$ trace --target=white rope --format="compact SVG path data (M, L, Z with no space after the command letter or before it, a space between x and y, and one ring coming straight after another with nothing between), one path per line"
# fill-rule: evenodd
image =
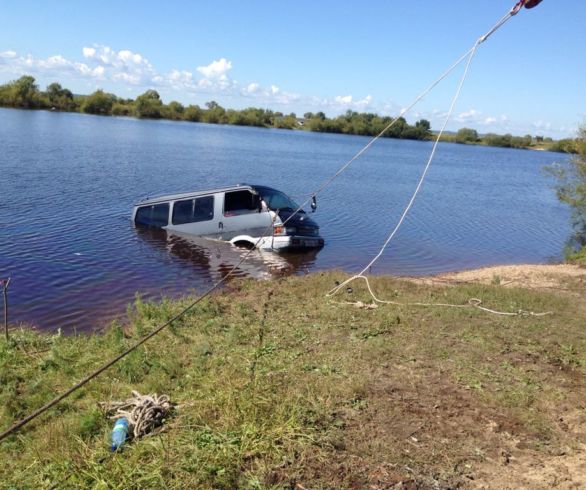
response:
M369 293L375 302L386 304L420 306L429 307L433 306L462 308L473 307L492 314L507 316L543 316L551 314L551 312L538 313L528 312L521 310L517 312L503 312L484 307L481 300L477 298L470 298L467 304L460 305L437 303L402 303L380 300L373 292L367 277L363 276L382 255L399 230L414 203L416 198L420 191L436 153L441 138L452 115L467 77L471 63L477 51L479 45L486 41L494 32L508 21L516 13L523 4L519 3L507 14L488 32L477 40L465 56L469 57L444 122L436 138L430 155L414 191L399 220L374 258L357 274L344 281L328 292L325 296L332 297L350 283L359 278L365 280ZM363 152L374 140L361 151ZM463 59L462 57L457 64Z
M351 277L343 282L327 293L327 296L335 295L342 288L356 279L362 277L365 272L380 258L391 241L393 239L403 223L408 213L413 205L427 175L429 169L433 161L439 142L452 115L457 101L461 93L462 88L468 74L470 65L478 47L480 40L478 40L470 51L466 66L450 106L448 113L442 126L436 138L431 152L426 165L420 177L415 190L412 195L399 220L385 241L383 245L375 257L364 267L360 273Z
M379 139L392 127L396 124L399 118L394 119L375 136L363 147L338 169L335 174L330 177L307 198L283 224L284 227L287 222L314 198L324 190L356 160L363 154ZM406 114L442 81L464 60L469 56L472 51L476 49L476 45L464 54L455 62L436 80L431 84L405 108L401 110L399 117L403 117Z
M404 116L455 69L460 63L475 52L478 46L484 42L495 32L507 22L510 18L518 13L521 4L517 4L504 16L485 34L478 39L472 47L455 62L436 80L432 83L405 108L401 110L399 117ZM314 198L324 190L356 160L363 154L397 122L398 118L394 119L343 165L338 169L334 175L327 179L312 193L302 203L284 222L283 227L290 220Z
M398 306L436 307L459 308L475 308L485 312L502 316L526 316L541 317L553 314L552 311L541 312L537 313L530 311L520 309L515 312L507 312L495 310L481 305L484 303L479 298L470 298L467 303L463 304L437 303L409 302L399 302L379 299L372 290L369 280L365 275L355 276L355 279L363 279L366 283L368 290L375 303L388 304ZM345 302L345 304L349 304L366 309L374 309L371 305L359 302Z

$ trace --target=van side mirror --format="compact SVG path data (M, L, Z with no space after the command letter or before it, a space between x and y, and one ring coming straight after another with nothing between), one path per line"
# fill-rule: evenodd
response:
M317 200L315 195L313 195L311 201L311 206L312 212L315 212L317 208Z

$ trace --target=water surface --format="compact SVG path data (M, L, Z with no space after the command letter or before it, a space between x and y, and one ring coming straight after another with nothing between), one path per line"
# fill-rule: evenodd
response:
M92 329L123 312L138 291L147 299L201 290L226 273L240 258L242 252L225 244L203 240L188 241L162 232L136 229L130 221L131 206L142 197L246 182L272 186L302 200L369 140L363 137L163 121L151 121L61 113L0 109L0 277L13 277L9 293L11 320L32 323L44 329ZM420 195L398 235L372 272L414 276L496 264L549 262L558 259L569 232L568 212L558 201L542 168L564 157L554 153L442 144ZM279 274L337 268L349 271L359 271L376 253L398 219L417 182L431 148L431 143L382 139L318 198L317 220L327 244L321 251L294 255L256 253L238 269L238 275L269 279Z

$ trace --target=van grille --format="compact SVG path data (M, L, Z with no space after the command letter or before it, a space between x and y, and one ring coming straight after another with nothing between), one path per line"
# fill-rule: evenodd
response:
M298 235L305 236L318 236L319 234L319 228L315 227L297 227L298 233Z

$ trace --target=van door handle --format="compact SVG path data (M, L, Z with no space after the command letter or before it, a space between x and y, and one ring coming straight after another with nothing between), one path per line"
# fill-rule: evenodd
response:
M223 226L223 222L220 221L218 224L219 229L223 229L224 225Z

